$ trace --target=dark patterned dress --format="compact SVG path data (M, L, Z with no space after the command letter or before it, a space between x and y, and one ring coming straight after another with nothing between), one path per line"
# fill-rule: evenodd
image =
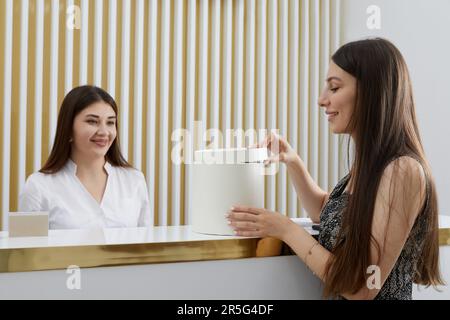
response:
M413 282L416 271L416 266L421 254L424 242L426 230L426 215L421 213L417 217L399 257L392 270L375 299L379 300L388 299L393 299L412 300L412 290ZM331 252L336 242L341 225L342 213L348 202L349 194L344 190L349 180L350 174L341 179L332 192L320 215L320 226L319 243Z

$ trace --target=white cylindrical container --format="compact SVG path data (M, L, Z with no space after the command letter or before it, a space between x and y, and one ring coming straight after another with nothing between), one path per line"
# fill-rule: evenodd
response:
M218 149L195 151L195 162L192 166L192 200L191 213L193 230L200 233L222 235L234 235L234 231L228 224L225 215L233 205L238 205L261 208L264 206L264 166L263 162L267 157L267 149L263 148L251 149Z

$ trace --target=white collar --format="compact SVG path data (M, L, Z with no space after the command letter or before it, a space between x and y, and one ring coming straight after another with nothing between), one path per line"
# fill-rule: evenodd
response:
M68 171L74 175L76 175L77 166L75 162L70 158L69 158L66 163L66 167ZM107 161L105 161L105 163L104 168L108 175L110 175L112 170L112 168L111 164Z

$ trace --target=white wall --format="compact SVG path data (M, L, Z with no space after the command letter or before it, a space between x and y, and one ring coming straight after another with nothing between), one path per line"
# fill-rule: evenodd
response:
M342 0L342 24L341 35L343 43L371 36L382 36L392 41L402 52L408 64L413 83L416 102L416 108L420 130L426 153L431 165L436 181L439 199L440 214L450 215L450 199L449 195L450 185L450 128L450 40L448 33L450 29L450 0ZM369 16L365 11L371 4L379 7L381 11L381 28L377 30L369 30L366 23Z

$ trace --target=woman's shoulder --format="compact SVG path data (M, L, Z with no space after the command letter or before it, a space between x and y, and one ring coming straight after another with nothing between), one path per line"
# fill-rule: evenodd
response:
M27 180L27 183L34 184L44 183L52 179L57 173L55 174L41 173L43 172L37 171L28 176Z
M56 174L51 174L43 173L39 171L37 171L28 176L24 187L25 192L30 191L34 192L40 190L40 191L49 189L53 181Z
M414 217L426 199L427 193L427 178L422 164L416 159L410 156L400 156L390 162L385 169L381 178L379 189L382 198L389 199L401 209L407 207L409 211Z
M392 178L395 177L402 181L406 183L411 182L409 183L423 184L426 182L426 178L424 169L422 164L414 157L405 155L406 156L400 156L391 161L386 167L383 173L383 177L388 177Z

